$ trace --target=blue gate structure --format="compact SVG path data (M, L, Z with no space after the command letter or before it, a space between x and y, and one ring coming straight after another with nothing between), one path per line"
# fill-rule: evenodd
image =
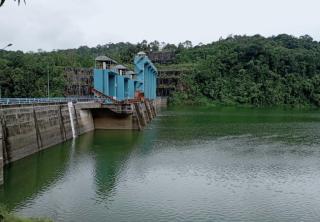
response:
M152 100L156 99L156 87L157 69L152 63L144 52L141 52L136 55L134 59L134 63L135 71L131 71L126 67L122 65L117 65L117 62L106 56L101 56L97 57L95 61L96 63L94 71L94 89L93 91L96 97L107 97L106 103L110 103L136 99L142 95L142 97L147 99Z
M137 90L139 90L144 93L144 97L150 99L156 99L157 78L158 73L156 68L146 55L144 52L139 52L135 58L134 60L135 70L139 83L143 83L138 85Z

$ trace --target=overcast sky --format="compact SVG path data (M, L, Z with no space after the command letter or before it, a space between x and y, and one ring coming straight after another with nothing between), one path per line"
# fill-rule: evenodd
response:
M41 49L45 50L75 48L83 45L94 46L111 42L129 41L135 43L145 39L149 41L156 40L175 43L190 40L196 44L200 42L207 43L232 34L243 34L252 35L257 33L267 36L286 33L298 36L309 34L316 40L320 40L320 0L314 0L112 0L27 0L27 5L22 4L18 6L13 0L6 0L5 5L0 10L0 48L9 43L14 43L12 50L24 50L24 51Z

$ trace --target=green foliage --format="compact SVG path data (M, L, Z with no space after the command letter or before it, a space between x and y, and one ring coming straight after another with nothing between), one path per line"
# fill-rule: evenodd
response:
M302 106L310 105L315 106L320 106L320 87L319 83L320 73L320 44L308 36L304 36L297 38L287 35L283 35L267 38L257 35L252 37L242 36L235 36L206 45L194 47L190 49L183 49L177 56L177 62L190 63L197 65L191 77L183 80L185 86L190 86L195 87L201 92L197 96L207 98L212 101L224 104L248 104L258 106L270 106L279 105ZM180 97L181 94L185 94L182 102L191 97L189 93L196 94L187 90L183 90L175 94L173 98Z
M0 207L0 221L7 222L48 222L52 221L47 219L31 218L25 218L19 217L13 214L8 212L8 211L5 207L1 206Z
M49 72L50 79L51 91L50 96L62 96L64 87L63 68L58 63L60 62L56 59L54 54L44 53L34 53L12 52L6 52L2 51L0 54L0 75L1 97L43 97L47 96L47 77Z
M0 7L4 5L2 4L4 4L6 0L0 0ZM13 0L16 1L18 2L19 5L21 1L22 0ZM24 2L25 4L26 2L27 1L23 0Z

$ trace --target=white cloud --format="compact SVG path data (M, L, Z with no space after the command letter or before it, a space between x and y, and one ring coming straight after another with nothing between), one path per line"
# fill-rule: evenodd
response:
M14 45L13 50L36 50L40 48L47 50L77 47L81 45L95 46L103 43L125 41L136 42L146 39L150 41L155 40L177 43L189 39L196 43L201 42L210 42L216 40L221 36L225 37L230 34L260 34L268 36L283 33L298 35L309 34L319 41L320 15L317 11L320 7L320 2L316 0L308 0L304 1L296 0L209 0L121 0L114 1L108 0L57 0L53 1L45 0L27 0L27 5L18 5L12 0L7 0L4 7L0 8L0 44L5 45L11 41Z

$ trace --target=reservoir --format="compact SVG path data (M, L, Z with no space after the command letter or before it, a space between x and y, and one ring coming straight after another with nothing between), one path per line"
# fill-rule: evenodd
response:
M5 184L0 189L0 202L19 215L31 217L46 217L56 221L132 221L136 222L147 221L275 221L319 221L320 217L320 110L267 109L224 107L180 107L163 110L144 131L111 131L97 130L5 166Z

